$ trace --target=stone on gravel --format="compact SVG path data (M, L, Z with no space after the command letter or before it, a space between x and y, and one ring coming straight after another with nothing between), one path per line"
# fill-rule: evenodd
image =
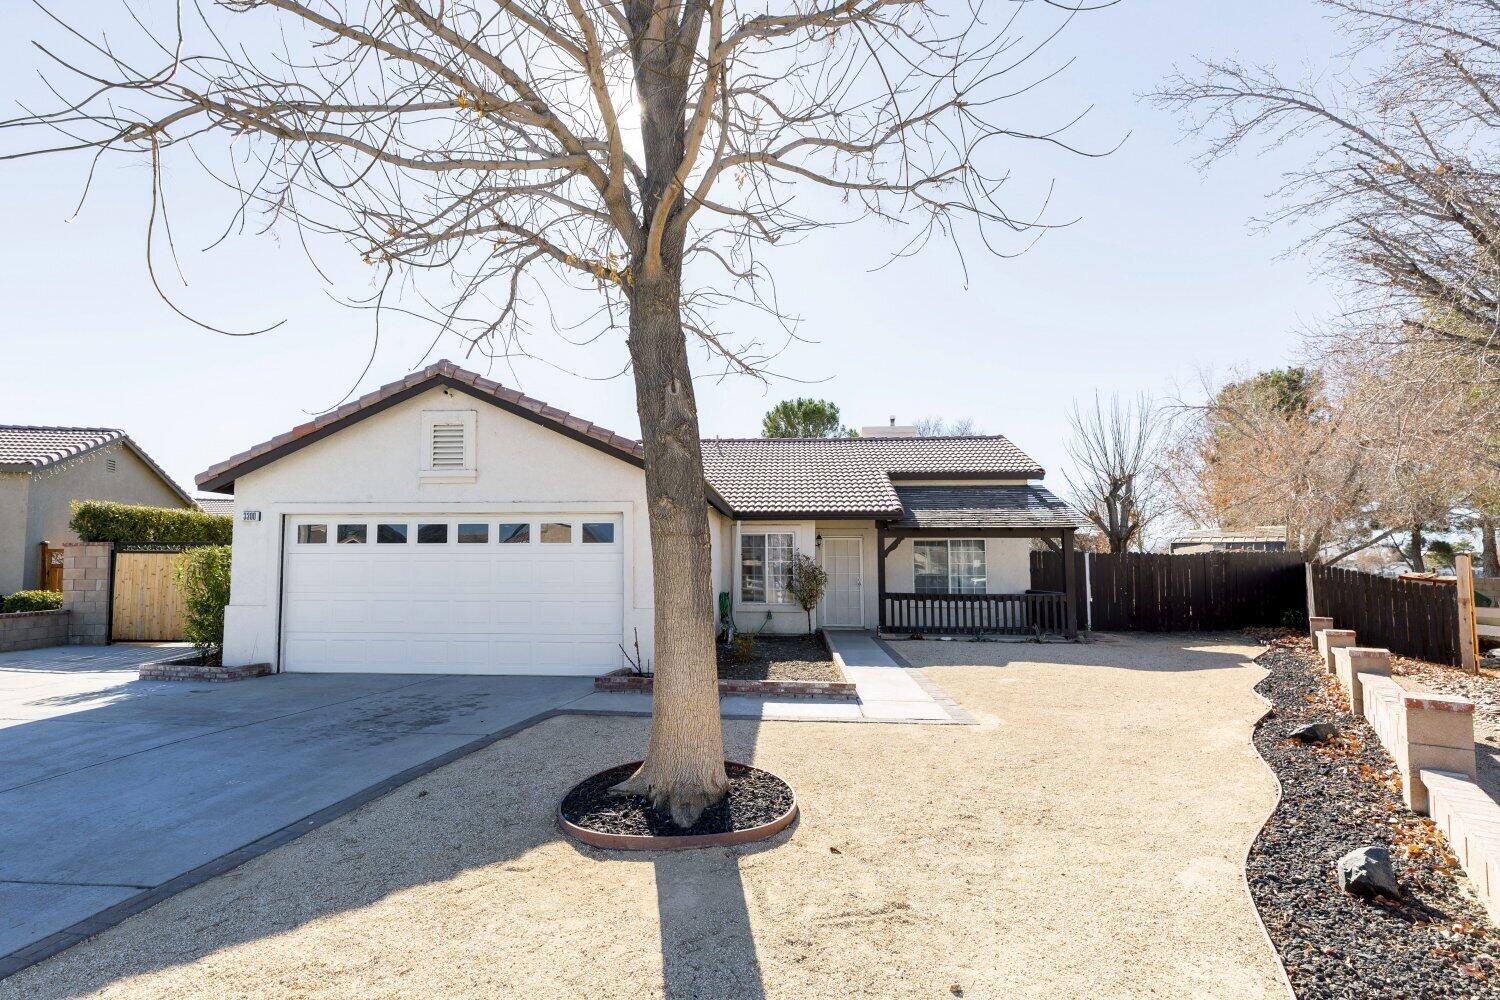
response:
M1290 731L1289 737L1304 743L1323 743L1337 735L1338 729L1333 723L1323 721L1300 725Z
M1337 868L1340 887L1353 895L1368 899L1378 897L1401 899L1388 849L1377 846L1365 846L1350 852L1339 860Z

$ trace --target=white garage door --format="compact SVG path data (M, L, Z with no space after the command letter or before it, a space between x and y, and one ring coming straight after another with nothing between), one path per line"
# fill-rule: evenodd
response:
M424 673L519 673L597 675L619 666L623 618L623 562L620 518L606 515L359 515L300 516L289 520L283 573L283 668L292 671Z

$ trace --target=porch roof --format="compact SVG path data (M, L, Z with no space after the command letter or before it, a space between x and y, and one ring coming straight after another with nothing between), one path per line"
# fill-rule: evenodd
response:
M892 527L907 529L1073 529L1085 527L1087 522L1063 501L1042 486L1025 485L928 486L897 486L896 491L906 513Z

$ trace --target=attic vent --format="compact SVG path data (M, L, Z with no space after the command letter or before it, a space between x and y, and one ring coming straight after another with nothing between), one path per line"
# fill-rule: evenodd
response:
M429 468L436 470L460 470L465 468L465 428L463 424L435 424L431 427Z
M117 460L114 458L108 458L106 461L106 470L110 473L115 473L117 470Z

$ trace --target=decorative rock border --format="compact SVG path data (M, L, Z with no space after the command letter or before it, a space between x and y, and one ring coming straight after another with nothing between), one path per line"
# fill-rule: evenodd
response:
M163 681L232 682L246 680L271 674L270 663L258 663L232 666L200 664L197 652L142 664L139 669L139 680Z
M556 813L556 820L560 829L571 838L592 847L608 850L639 851L669 851L736 846L768 839L788 828L799 816L799 806L794 789L777 775L749 765L741 766L770 775L785 784L792 793L792 803L785 813L770 822L746 829L719 833L675 836L610 834L581 827L564 818L560 801Z
M774 698L814 698L851 701L857 700L856 687L851 681L762 680L720 679L717 684L720 697L733 695ZM595 689L601 691L649 693L653 690L653 676L633 673L629 668L622 668L595 679Z

